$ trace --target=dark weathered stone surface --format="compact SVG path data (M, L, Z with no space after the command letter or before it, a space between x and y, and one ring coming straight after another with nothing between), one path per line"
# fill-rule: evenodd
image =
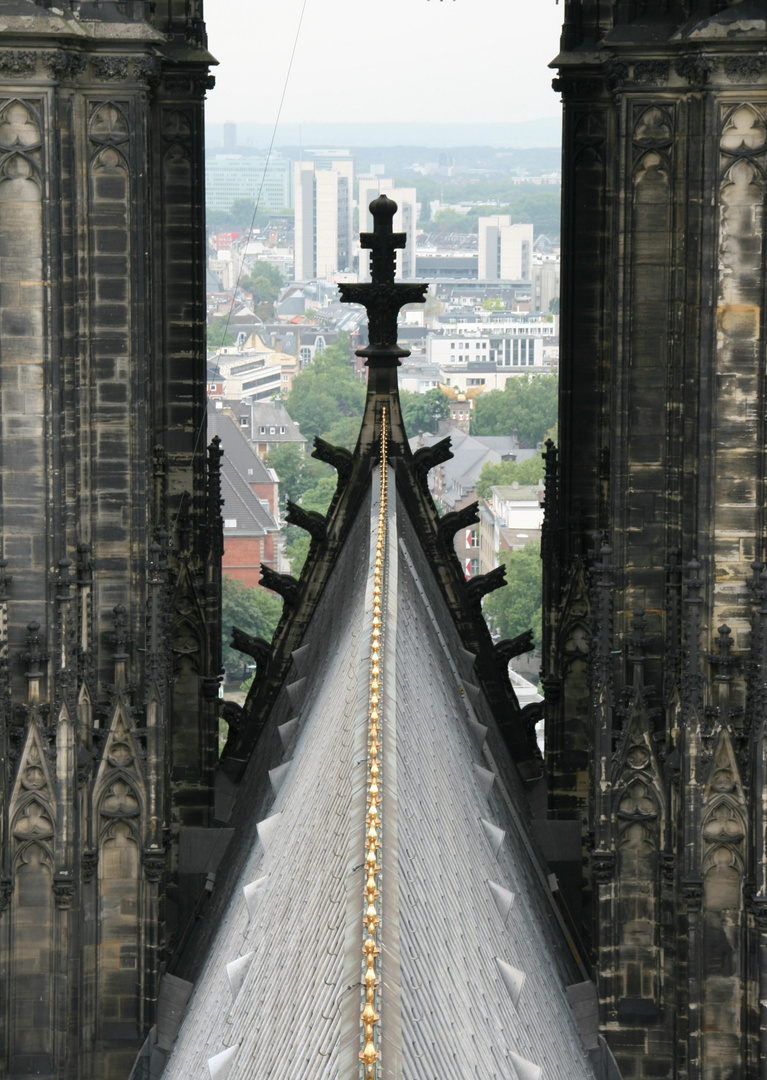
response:
M154 1019L161 955L176 927L181 882L175 870L179 828L211 823L217 730L216 689L220 658L217 579L220 550L215 460L206 479L205 437L196 440L205 415L202 104L208 62L196 0L144 3L56 5L0 0L0 449L2 580L0 595L0 1074L20 1080L29 1076L124 1079Z
M758 1002L765 997L761 938L750 897L765 898L765 834L762 809L765 684L761 562L765 557L764 348L764 171L767 164L767 81L762 56L767 37L763 4L665 0L598 4L566 3L558 83L565 109L560 465L547 471L545 670L550 807L556 817L583 822L583 919L592 936L602 1026L625 1078L676 1077L723 1080L764 1075L767 1035Z

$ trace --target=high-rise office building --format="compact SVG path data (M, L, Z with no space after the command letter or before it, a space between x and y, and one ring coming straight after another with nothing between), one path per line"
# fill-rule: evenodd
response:
M393 220L394 231L405 233L407 240L405 248L396 252L396 274L403 279L411 279L415 277L416 261L416 227L418 206L416 188L395 188L392 180L374 176L359 177L359 224L360 232L371 232L373 225L373 219L369 209L369 203L383 193L396 202L398 208ZM359 281L370 280L370 252L364 248L359 251Z
M295 163L295 280L323 278L351 267L352 253L353 200L354 159L333 161L330 168L319 168L316 163L303 161Z
M268 158L264 155L250 157L226 153L216 155L206 161L206 206L210 210L228 212L237 199L248 199L262 208L276 211L293 207L292 166L290 161L275 152Z
M534 233L533 224L512 224L510 215L495 215L487 217L480 217L478 224L479 241L478 276L480 280L495 281L494 280L531 282Z

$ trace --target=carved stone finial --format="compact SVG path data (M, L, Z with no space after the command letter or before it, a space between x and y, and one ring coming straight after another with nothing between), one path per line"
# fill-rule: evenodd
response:
M339 284L340 300L344 303L359 303L367 309L370 345L357 351L355 355L376 361L383 366L398 365L400 357L410 356L409 350L400 349L397 344L397 317L401 307L409 303L424 303L428 284L412 284L394 283L396 249L405 247L406 234L393 232L392 221L398 205L383 193L369 205L374 219L374 232L360 234L360 246L371 251L371 283Z

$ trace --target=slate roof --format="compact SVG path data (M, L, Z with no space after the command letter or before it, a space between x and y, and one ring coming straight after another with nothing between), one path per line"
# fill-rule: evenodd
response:
M465 653L403 500L396 499L389 510L386 570L385 688L383 734L382 982L381 1042L387 1075L417 1080L481 1078L584 1080L594 1077L564 990L581 979L564 937L542 862L528 834L522 786L482 690L471 683L473 659ZM242 783L233 844L234 857L191 953L210 955L200 975L191 964L180 975L198 980L165 1076L172 1080L267 1077L273 1080L321 1080L355 1075L359 1042L364 834L364 762L369 646L363 628L372 611L373 547L377 522L376 476L345 544Z
M230 465L249 483L265 483L274 482L276 478L273 470L267 467L256 453L243 432L230 414L224 409L217 409L209 402L208 411L208 437L210 441L215 437L220 438L225 455L223 462L224 474L228 472Z
M451 440L452 458L442 465L445 481L442 497L445 504L452 504L473 490L478 482L481 471L485 464L500 464L505 456L512 455L520 462L540 453L536 450L520 449L512 436L475 436L469 435L454 427L450 427L448 433ZM432 446L445 436L425 433L421 440L424 446ZM416 449L420 436L410 440L411 449Z
M275 473L265 465L254 451L231 416L225 410L218 410L209 403L208 412L208 435L211 440L216 437L220 438L224 454L221 473L221 494L223 502L224 535L251 536L263 536L270 532L277 532L280 527L268 507L264 505L251 486L254 482L275 483ZM226 526L231 521L237 522L234 526Z

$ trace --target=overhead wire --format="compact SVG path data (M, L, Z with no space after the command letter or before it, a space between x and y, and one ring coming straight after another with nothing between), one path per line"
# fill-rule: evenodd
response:
M267 153L248 232L248 241L252 235L256 218L260 205L264 184L272 153L295 57L301 29L308 0L303 0L294 38L290 57ZM222 342L226 339L243 271L244 258L241 262L234 288L232 303L227 314L222 337ZM194 445L189 466L190 473L192 471L202 435L206 427L207 406L201 418ZM170 532L169 547L173 539L184 501L182 495ZM219 371L222 344L219 349L214 370ZM206 366L207 364L207 348L206 350Z

